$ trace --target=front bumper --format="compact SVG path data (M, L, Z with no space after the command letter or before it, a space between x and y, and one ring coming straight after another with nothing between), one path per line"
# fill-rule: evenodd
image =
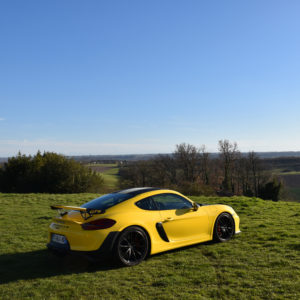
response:
M240 226L240 220L239 216L235 213L233 216L234 221L235 225L235 234L237 234L241 233Z

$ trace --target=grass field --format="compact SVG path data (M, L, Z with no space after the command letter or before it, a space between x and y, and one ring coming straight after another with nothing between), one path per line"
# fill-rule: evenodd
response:
M195 201L205 203L225 203L233 206L240 216L242 233L228 243L206 243L153 256L137 266L129 268L116 268L108 261L96 264L90 263L83 258L68 257L61 259L52 256L46 251L47 227L55 213L49 209L49 205L58 203L79 205L98 195L92 194L62 195L32 194L0 194L0 299L159 299L300 299L300 204L289 202L273 202L244 197L220 198L191 197Z
M86 166L100 174L104 180L104 187L105 191L113 191L118 190L119 178L119 174L118 176L119 169L117 164L89 164Z

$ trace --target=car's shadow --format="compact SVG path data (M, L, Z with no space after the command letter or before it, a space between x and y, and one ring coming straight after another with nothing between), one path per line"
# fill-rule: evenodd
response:
M216 242L212 241L206 241L208 242L203 242L196 244L185 246L178 248L173 249L158 253L155 254L150 256L150 258L153 257L158 257L166 254L167 253L179 253L183 251L186 251L187 249L191 249L195 248L199 246L208 246L216 244Z
M67 256L60 258L55 256L45 249L46 250L40 250L28 252L9 254L4 254L0 255L0 284L22 280L40 278L44 278L59 275L88 272L105 271L118 268L112 261L108 260L104 261L92 262L84 257L78 256Z
M91 273L101 271L106 271L114 269L121 268L114 263L112 259L108 259L95 261L92 261L83 256L73 255L69 255L62 257L55 256L47 250L45 249L35 251L10 254L4 254L0 255L0 285L6 283L22 280L51 277L58 275L64 275L76 273L82 273L87 272ZM198 245L211 245L215 243L210 241L202 243L171 250L159 253L149 257L158 257L167 253L174 253L184 251L187 249L196 247Z

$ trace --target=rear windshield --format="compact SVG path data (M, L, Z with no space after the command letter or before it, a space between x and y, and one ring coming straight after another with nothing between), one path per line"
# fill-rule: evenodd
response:
M132 198L132 195L128 193L129 194L121 193L112 193L100 197L90 201L81 206L81 207L90 209L94 209L105 210L115 205L131 198Z

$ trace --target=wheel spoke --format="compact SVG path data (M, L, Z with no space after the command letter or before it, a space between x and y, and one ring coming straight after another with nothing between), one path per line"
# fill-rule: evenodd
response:
M217 233L220 238L225 240L230 238L232 236L233 230L233 226L232 221L229 217L229 216L224 215L219 218L217 225Z
M124 237L122 241L126 242L129 246L130 244L130 243L128 239L129 238Z
M134 250L131 251L133 252L131 252L133 257L136 259L137 259L136 254Z
M143 234L137 231L132 231L123 236L119 244L119 253L128 264L133 264L137 263L140 259L144 257L147 251L147 243Z

